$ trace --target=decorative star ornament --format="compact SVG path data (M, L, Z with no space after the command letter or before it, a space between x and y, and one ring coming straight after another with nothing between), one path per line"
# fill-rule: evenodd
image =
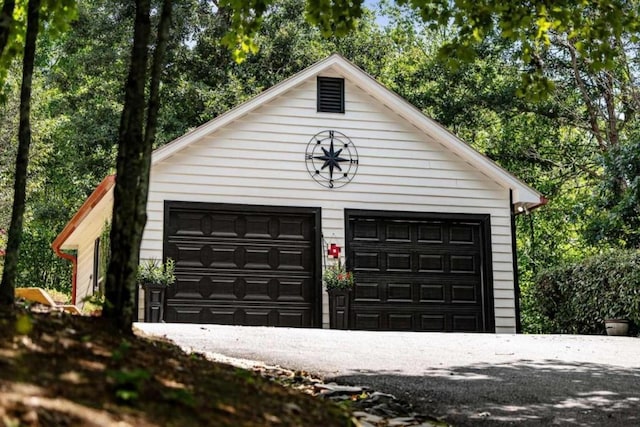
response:
M340 132L332 130L325 130L313 136L307 145L305 156L306 165L308 171L315 181L324 186L330 188L338 188L343 186L350 182L356 174L359 162L357 151L354 144L347 136Z

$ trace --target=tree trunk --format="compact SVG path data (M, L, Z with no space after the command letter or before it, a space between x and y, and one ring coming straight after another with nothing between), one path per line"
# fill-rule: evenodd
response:
M0 305L9 306L13 304L14 300L15 285L19 248L22 236L23 220L25 208L27 172L31 139L30 117L31 103L31 92L37 36L39 29L39 17L41 0L30 0L28 4L27 21L27 28L23 61L22 83L20 97L20 115L18 140L19 140L14 181L14 195L11 220L9 230L2 281L0 285Z
M159 82L168 33L171 13L171 0L165 0L159 25L157 43L154 58L146 133L144 129L145 109L145 86L147 78L148 46L151 32L149 0L137 0L133 47L119 134L119 143L116 185L114 189L114 203L111 230L111 256L107 274L105 316L111 319L114 326L125 332L130 332L135 316L136 277L141 239L147 217L146 212L151 154L157 119Z
M13 19L13 14L15 7L15 0L5 0L3 5L2 12L0 12L0 56L2 55L7 44L8 43L11 26Z
M164 0L161 16L159 21L150 79L149 99L147 113L147 118L146 127L144 131L144 146L143 161L138 192L137 220L141 222L143 227L146 222L146 214L151 158L153 146L155 140L160 102L159 99L159 89L160 83L171 22L172 0Z

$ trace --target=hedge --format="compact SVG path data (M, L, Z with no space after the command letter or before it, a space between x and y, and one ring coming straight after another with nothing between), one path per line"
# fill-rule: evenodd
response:
M589 257L581 262L542 271L535 279L532 285L523 296L523 308L526 312L526 323L530 332L574 334L605 334L604 318L625 318L631 321L633 330L637 332L640 321L640 250L630 251L622 250Z

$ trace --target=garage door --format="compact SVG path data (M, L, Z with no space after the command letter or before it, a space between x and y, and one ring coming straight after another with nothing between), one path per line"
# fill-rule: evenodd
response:
M169 322L182 322L301 327L319 326L321 312L318 306L320 302L319 255L316 251L320 216L320 209L173 202L165 202L164 256L176 260L176 283L167 289L165 320Z
M356 286L351 309L350 326L354 329L424 331L493 331L493 307L489 234L489 217L482 215L433 215L404 213L347 211L347 264L355 272Z

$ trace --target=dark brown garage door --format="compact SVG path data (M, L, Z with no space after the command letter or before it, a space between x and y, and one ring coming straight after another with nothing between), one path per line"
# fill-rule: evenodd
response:
M347 264L355 273L356 285L349 326L356 329L424 331L494 331L489 231L489 217L482 215L401 214L394 212L347 211Z
M211 204L167 201L165 205L164 255L176 261L176 283L168 288L165 315L167 322L181 322L300 327L320 326L320 304L319 256L317 249L320 209Z

